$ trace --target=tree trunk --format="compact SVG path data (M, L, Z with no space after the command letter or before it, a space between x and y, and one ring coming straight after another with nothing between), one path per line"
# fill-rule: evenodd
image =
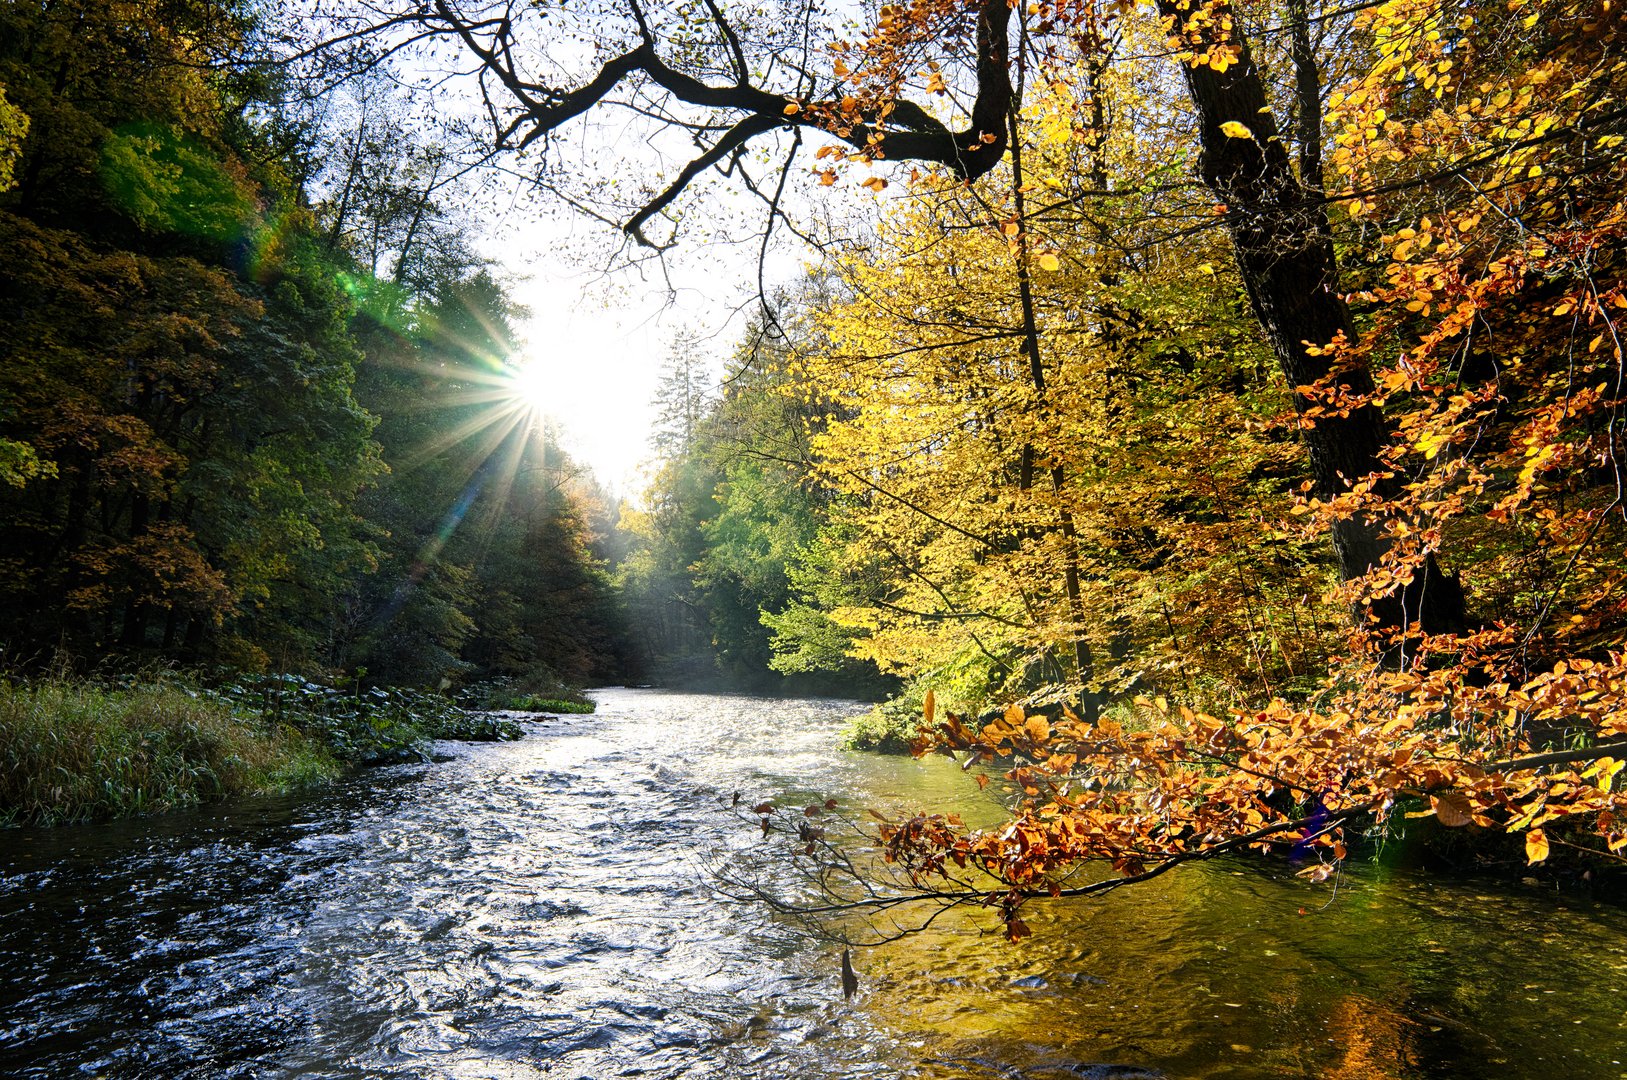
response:
M1207 64L1183 65L1190 95L1201 119L1200 178L1224 207L1224 218L1252 309L1293 392L1296 409L1303 414L1315 401L1297 389L1331 379L1332 386L1352 395L1370 395L1374 385L1366 367L1335 368L1334 357L1311 354L1307 348L1357 336L1340 288L1336 259L1318 176L1303 184L1295 175L1266 98L1262 77L1235 25L1226 36L1213 28L1232 21L1228 4L1203 9L1212 17L1188 37L1188 46L1199 52L1232 46L1237 58L1222 72ZM1352 483L1378 471L1387 433L1382 413L1371 404L1352 409L1347 416L1323 415L1302 429L1317 494L1326 500L1342 494ZM1400 629L1417 620L1425 632L1452 632L1464 628L1463 594L1455 576L1443 575L1431 557L1409 587L1370 606L1365 617L1380 629ZM1336 519L1331 535L1343 580L1363 576L1379 564L1389 545L1379 528L1358 516ZM1160 0L1160 12L1183 25L1185 14L1172 0ZM1240 124L1250 135L1228 134L1221 125ZM1380 495L1394 483L1378 481ZM1305 154L1307 161L1319 162L1319 154Z

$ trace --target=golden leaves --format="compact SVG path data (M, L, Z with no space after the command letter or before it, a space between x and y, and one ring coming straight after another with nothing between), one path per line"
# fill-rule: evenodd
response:
M1539 829L1533 829L1526 833L1525 842L1525 851L1528 861L1528 865L1544 861L1550 853L1550 844L1543 830Z
M1042 744L1051 738L1051 726L1048 720L1040 714L1027 719L1024 724L1024 729L1030 740L1036 745Z
M1115 676L1155 685L1144 704L1118 703L1096 723L1008 710L977 726L929 706L935 744L964 752L968 764L1002 761L1021 801L1018 827L981 834L923 831L918 855L969 859L1028 889L1071 862L1096 859L1123 869L1260 834L1258 845L1308 844L1337 863L1344 850L1296 825L1287 804L1316 792L1328 813L1386 819L1412 808L1454 830L1477 826L1545 845L1556 817L1622 846L1622 768L1612 761L1499 772L1494 764L1545 749L1532 735L1559 730L1583 743L1627 731L1619 630L1626 612L1620 538L1601 526L1624 405L1611 388L1624 294L1618 268L1601 272L1598 254L1627 244L1627 182L1592 160L1613 133L1571 137L1587 101L1619 100L1623 76L1564 57L1513 52L1508 15L1491 10L1424 26L1417 5L1397 4L1366 14L1375 50L1330 99L1330 195L1361 221L1338 238L1357 249L1346 297L1365 312L1359 332L1302 344L1330 370L1372 375L1300 386L1306 426L1381 407L1392 434L1379 469L1289 502L1303 464L1248 445L1271 421L1200 375L1251 335L1246 328L1219 345L1199 329L1237 282L1218 246L1157 249L1168 271L1138 275L1116 268L1110 297L1091 281L1098 242L1061 212L1019 210L1027 193L1074 190L1082 148L1107 147L1115 187L1146 163L1062 109L1033 119L1021 191L962 204L950 193L883 223L883 242L852 262L853 293L886 301L845 305L820 322L835 346L810 362L845 413L821 438L820 453L886 493L846 480L876 557L919 570L887 579L887 609L871 608L872 648L917 671L959 656L959 673L988 670L977 657L1058 656L1079 628L1101 645L1106 619L1122 619L1132 646ZM1260 704L1269 690L1233 690L1248 707L1218 718L1169 702L1226 612L1230 577L1271 580L1250 552L1284 547L1352 517L1369 522L1387 550L1379 564L1321 607L1325 581L1302 580L1312 621L1333 625L1332 605L1414 595L1439 563L1466 572L1481 610L1527 621L1434 640L1423 632L1375 645L1418 665L1387 674L1360 650L1318 682L1327 651L1310 650L1293 677L1315 694ZM967 327L1019 327L1013 270L1039 295L1045 394L1033 393L1020 347L967 341ZM1200 4L1167 26L1186 62L1220 68L1235 61L1220 6ZM1077 617L1061 598L1056 509L1069 508L1093 558ZM1228 530L1164 508L1178 499L1199 501L1211 519L1248 506L1249 524ZM1025 458L1037 477L1054 461L1067 479L1054 491L1016 488ZM1224 139L1263 139L1268 117L1241 115L1219 126ZM1142 395L1117 375L1130 356L1162 396ZM1092 330L1122 315L1135 327L1126 346ZM1555 672L1552 661L1610 653L1601 666ZM944 82L915 59L906 76L937 94ZM1163 347L1179 340L1183 370L1156 366ZM1246 479L1256 468L1273 482L1264 503ZM1099 407L1106 387L1122 408L1111 418ZM1139 567L1168 564L1200 585ZM1137 230L1131 197L1112 206ZM1440 175L1469 180L1437 191Z

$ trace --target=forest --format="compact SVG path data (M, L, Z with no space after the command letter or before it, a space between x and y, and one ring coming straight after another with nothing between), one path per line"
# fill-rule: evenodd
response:
M669 1076L1339 1076L1348 1080L1619 1074L1622 865L1627 862L1627 34L1618 0L9 0L0 6L0 1073L453 1075L492 1061ZM629 358L582 354L523 301L528 269L515 235L541 221L560 239L548 258L665 295L674 317L655 386L639 387ZM638 480L596 475L537 382L537 354L626 369L620 438L646 451ZM1143 999L1168 1020L1162 1043L1121 1026ZM212 902L242 925L215 922L183 883L207 874ZM133 944L105 965L99 934Z
M153 723L177 746L203 729L165 710L219 707L215 722L293 744L291 763L248 770L247 788L304 783L434 734L514 735L484 710L589 706L580 690L613 683L879 702L845 729L851 747L948 754L1009 796L1003 825L980 829L930 805L866 832L900 889L943 907L986 903L1017 941L1033 901L1103 892L1223 855L1285 856L1313 884L1399 831L1430 828L1459 861L1594 882L1627 860L1627 441L1622 319L1627 309L1627 61L1614 0L1155 0L917 0L877 6L493 0L272 5L245 0L11 0L0 12L0 719L12 768L0 791L5 821L62 821L181 804L230 789L220 764L198 794L142 792ZM525 380L515 269L495 257L480 209L522 197L596 223L608 264L650 266L707 244L750 251L758 285L742 317L716 333L674 337L665 364L642 490L616 491L569 455ZM821 886L836 909L891 908L808 811L764 801L749 824L834 869ZM134 743L91 731L67 747L70 712L131 710ZM23 775L88 775L83 797ZM785 244L802 270L766 276Z

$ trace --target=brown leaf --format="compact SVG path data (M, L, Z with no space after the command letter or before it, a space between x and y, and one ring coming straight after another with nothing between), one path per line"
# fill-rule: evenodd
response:
M841 983L844 999L850 999L856 991L858 986L858 981L851 965L849 948L844 948L841 958Z
M1431 802L1436 814L1442 825L1454 828L1467 826L1473 822L1472 807L1467 796L1459 792L1448 792L1438 796L1431 796Z

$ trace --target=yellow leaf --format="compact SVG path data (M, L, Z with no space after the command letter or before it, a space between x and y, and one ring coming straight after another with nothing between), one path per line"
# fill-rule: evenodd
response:
M1525 847L1529 865L1545 860L1548 856L1550 848L1549 843L1543 831L1535 828L1526 834Z
M862 186L874 192L879 193L887 187L888 183L885 179L878 177L871 177L863 182Z
M1417 448L1423 451L1427 459L1434 459L1444 445L1448 444L1449 436L1442 433L1431 432L1424 435L1416 444Z
M801 105L794 101L788 103L783 110L784 115L791 116L798 114L801 110Z
M1238 138L1253 139L1253 132L1244 124L1237 121L1225 121L1220 126L1222 133L1231 138Z
M1041 269L1050 272L1054 272L1058 270L1060 266L1060 262L1056 255L1049 253L1045 253L1040 256L1038 260L1038 264Z

